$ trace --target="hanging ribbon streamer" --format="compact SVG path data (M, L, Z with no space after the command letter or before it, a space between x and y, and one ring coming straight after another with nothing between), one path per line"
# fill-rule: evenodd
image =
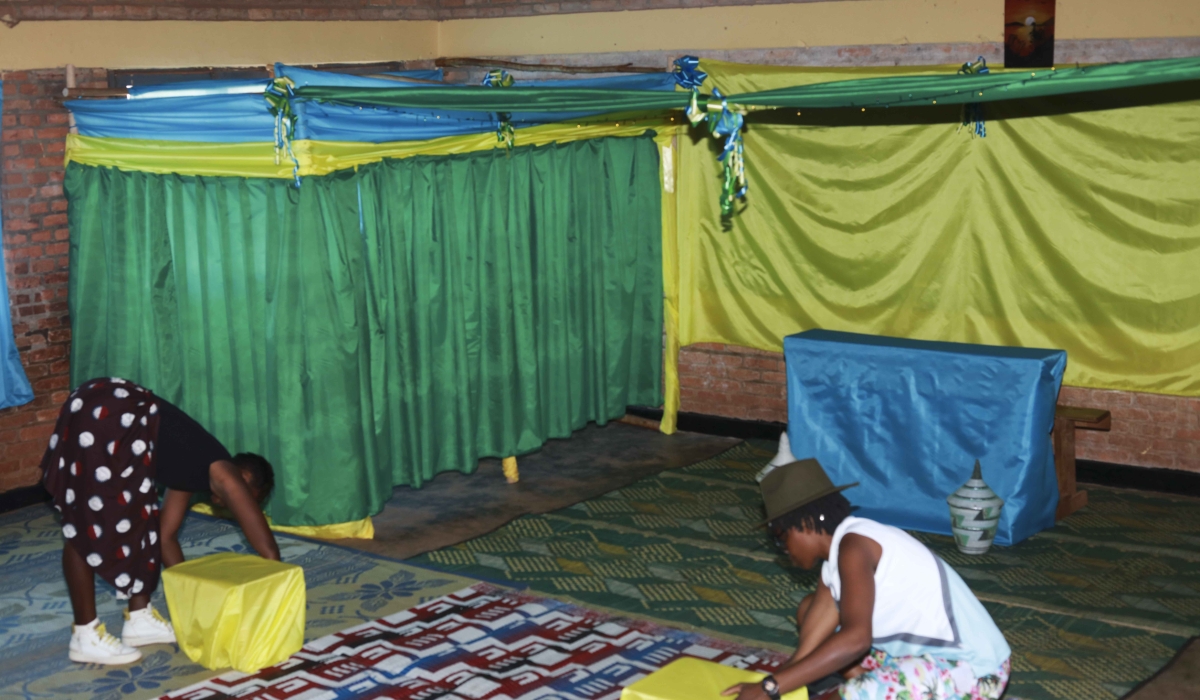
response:
M280 164L282 156L286 155L293 163L293 176L296 188L300 188L299 162L292 149L292 143L295 137L296 115L293 109L292 101L295 86L292 80L286 78L276 78L263 94L268 104L269 110L275 119L274 133L276 165Z
M699 69L699 58L692 56L684 56L674 61L673 77L677 85L686 90L691 91L691 102L686 113L691 124L696 125L705 118L706 112L699 107L699 90L708 75Z
M986 137L986 128L983 105L979 103L968 103L963 105L961 115L961 123L958 130L965 126L971 127L972 137L978 136L982 138ZM958 71L959 74L969 74L982 75L991 73L984 57L980 56L973 62L965 62Z
M515 140L515 130L511 123L511 114L506 112L500 112L495 114L498 121L496 134L498 142L502 143L506 150L512 150ZM516 80L505 70L491 70L485 76L482 82L483 86L487 87L504 88L511 87Z
M703 109L700 102L700 88L708 75L699 69L699 58L692 56L684 56L674 61L673 76L677 85L692 92L691 101L687 111L687 116L693 127L706 120L710 132L714 138L725 138L723 149L718 159L723 165L723 183L720 204L722 217L727 218L734 214L735 199L743 199L748 189L745 172L744 145L742 134L744 119L742 114L732 111L718 89L713 88L713 96L721 101L720 112L710 112L706 100Z
M720 204L722 217L731 217L734 213L735 199L744 199L748 188L746 178L742 129L744 125L744 116L729 109L728 104L718 89L713 88L713 96L721 100L721 112L708 114L708 126L714 138L726 138L722 152L717 159L724 164L723 173L723 184Z

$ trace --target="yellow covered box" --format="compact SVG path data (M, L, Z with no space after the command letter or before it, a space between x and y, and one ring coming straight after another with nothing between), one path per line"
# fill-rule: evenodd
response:
M164 570L162 576L164 591L179 646L190 659L209 669L231 667L246 674L282 661L301 648L304 640L306 589L302 568L249 555L221 553L186 562Z
M721 695L724 690L736 684L762 681L766 674L734 668L692 657L683 657L644 678L624 688L620 700L734 700L734 696L725 697ZM782 695L782 700L808 700L807 687Z

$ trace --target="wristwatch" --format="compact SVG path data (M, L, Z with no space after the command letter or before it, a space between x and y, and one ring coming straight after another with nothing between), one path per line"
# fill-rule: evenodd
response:
M779 689L779 685L775 678L771 675L767 675L761 682L761 687L765 694L772 700L781 700Z

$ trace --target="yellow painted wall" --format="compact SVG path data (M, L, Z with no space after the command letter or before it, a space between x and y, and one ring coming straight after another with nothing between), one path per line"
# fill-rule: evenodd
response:
M362 62L423 59L439 56L557 54L652 50L704 50L876 44L985 42L1001 40L1003 0L839 0L827 2L556 15L435 22L146 22L90 21L23 22L14 29L0 28L0 70L61 66L70 63L86 67L124 68L261 65L277 61L293 63ZM1200 0L1058 0L1057 37L1063 39L1143 38L1200 36Z
M437 24L439 53L443 56L583 53L648 50L699 49L735 49L882 44L986 42L1002 41L1004 0L845 0L837 2L722 7L448 21ZM1200 0L1057 0L1056 39L1138 38L1200 36Z
M771 48L776 47L998 41L1002 28L1002 0L851 0L839 2L822 2L565 15L547 15L535 17L446 21L438 24L439 51L443 56L620 52L642 50Z
M369 62L434 58L438 55L436 22L324 22L318 21L270 22L106 21L46 21L21 23L11 30L0 25L0 71L56 67L71 64L82 67L116 68L158 68L232 66L261 66L278 62L301 64Z

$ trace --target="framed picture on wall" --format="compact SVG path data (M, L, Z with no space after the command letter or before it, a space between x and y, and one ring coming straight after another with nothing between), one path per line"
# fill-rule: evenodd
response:
M1010 68L1051 67L1054 63L1055 0L1005 0L1004 65Z

